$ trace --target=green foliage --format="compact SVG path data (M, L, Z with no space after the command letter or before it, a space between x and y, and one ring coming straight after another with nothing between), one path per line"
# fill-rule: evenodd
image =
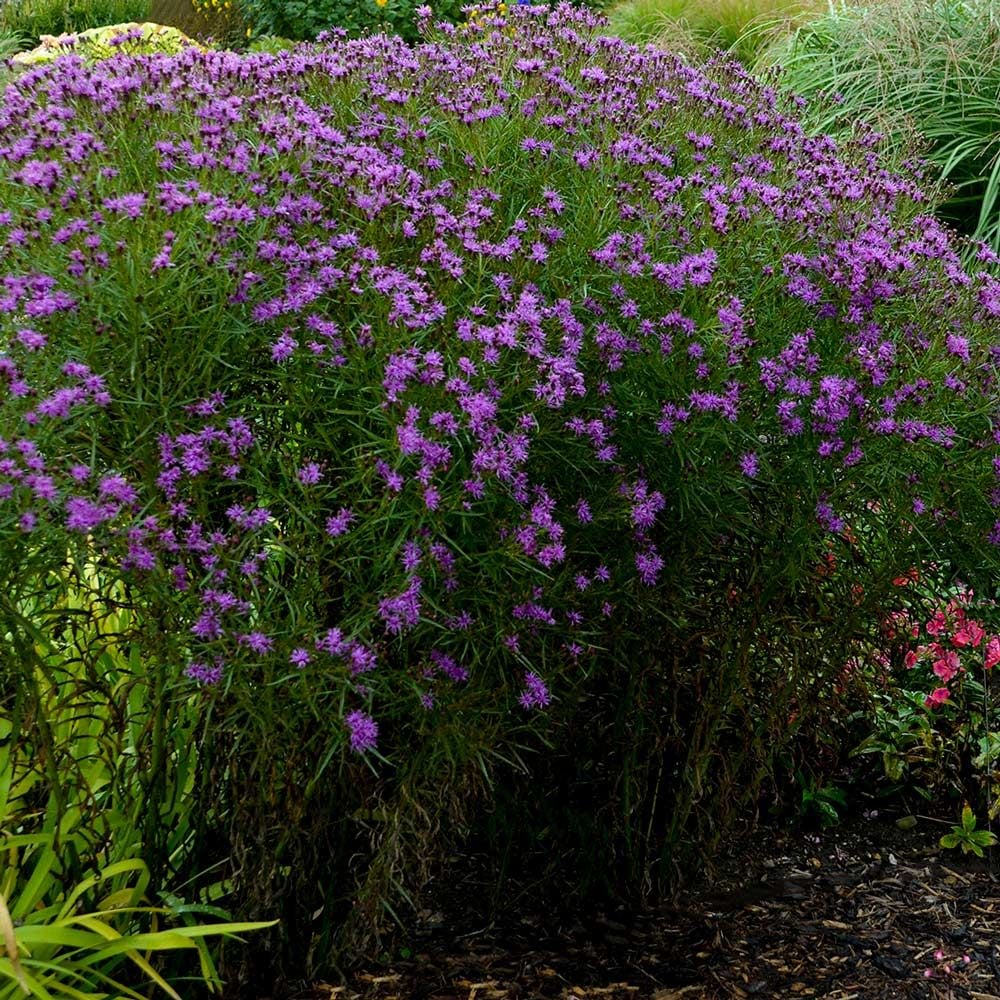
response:
M955 744L948 733L940 731L935 723L945 718L941 714L933 715L924 704L925 692L901 689L877 694L873 711L869 717L872 731L853 751L854 756L877 755L881 758L882 775L889 784L880 791L885 795L911 791L927 801L954 785L957 778L957 760L954 754Z
M39 318L49 346L29 351L20 318L2 320L37 395L5 399L3 435L30 434L60 480L55 502L0 507L0 631L18 667L0 689L28 758L44 768L63 816L96 753L112 777L84 802L95 817L119 813L159 889L224 860L241 918L283 911L284 961L300 975L328 962L350 933L377 941L397 902L434 869L496 781L507 811L493 842L528 838L562 863L567 840L583 871L646 891L720 844L767 790L785 748L804 753L842 709L844 658L884 606L894 573L951 545L983 574L992 469L986 448L970 447L992 428L984 404L961 397L946 378L992 385L977 286L956 280L954 258L906 249L930 228L909 182L884 176L870 147L805 142L770 92L733 66L701 71L590 37L562 10L541 28L522 19L510 33L471 23L450 43L413 49L394 40L297 48L294 57L237 59L216 53L163 61L112 104L60 86L61 65L38 71L17 101L57 104L70 92L73 125L103 140L48 190L26 182L46 164L15 165L2 179L5 206L40 237L4 245L4 268L74 289L74 315ZM802 340L809 377L854 386L833 432L784 429L760 363L795 351ZM28 420L23 410L62 384L66 356L107 380L107 408L88 404L65 421ZM882 402L957 430L954 450L867 432ZM135 494L92 533L67 528L66 493L114 494L120 475ZM418 468L402 420L452 417L448 467ZM550 495L574 561L540 562L513 534L544 513ZM881 331L899 364L880 381L862 376L854 313ZM525 489L491 471L473 484L493 444L525 432ZM725 391L740 378L740 413L729 420L705 405L666 431L666 405ZM407 584L406 544L420 548L424 598L405 631L387 611ZM517 701L525 669L545 674L556 696L550 716L534 719ZM379 753L352 753L344 718L375 705ZM644 269L637 246L667 274L710 250L713 274L672 287ZM932 504L967 515L913 526L910 468ZM387 399L399 361L438 353L444 375L410 378ZM83 727L79 759L49 734L63 704ZM952 312L972 340L968 371L944 346ZM493 353L485 335L538 323L539 333ZM356 671L344 656L343 636L379 657L376 669ZM866 543L856 551L826 510L827 495ZM527 56L542 50L564 82L557 94ZM445 648L469 668L464 681L434 671ZM243 464L201 467L192 439ZM919 379L930 387L912 407L891 395ZM348 502L357 512L350 533L325 527ZM834 405L809 384L800 413ZM609 457L569 421L614 439ZM488 439L472 415L499 401ZM864 463L836 456L855 438L864 444ZM866 259L856 282L834 259ZM87 70L103 84L126 59ZM179 452L191 466L165 495ZM444 319L407 323L430 302ZM440 504L420 490L420 475L441 488ZM212 631L212 617L225 599L226 630ZM80 216L89 228L48 240ZM662 575L638 569L660 550ZM466 319L484 338L458 342ZM846 566L834 574L823 559L835 550ZM379 466L408 477L396 491ZM136 570L146 539L158 555ZM253 438L244 457L233 424ZM658 118L633 112L663 99ZM788 293L795 267L806 294ZM584 391L564 393L569 371Z
M31 45L31 39L26 35L14 29L9 29L5 28L0 30L0 61L4 60ZM0 73L2 73L2 67L0 67Z
M150 874L140 859L127 859L104 865L92 858L97 871L67 890L59 859L61 851L86 848L86 840L78 836L70 823L62 822L55 831L2 836L0 847L6 854L4 877L0 887L0 923L6 954L0 958L0 1000L13 1000L24 995L45 998L66 997L75 1000L102 1000L110 995L140 999L143 995L133 986L148 982L175 1000L181 1000L181 995L156 968L154 953L194 951L200 963L200 982L214 993L222 987L206 939L219 936L228 937L272 926L268 923L188 923L161 929L160 924L177 922L194 910L146 905L145 896Z
M847 807L847 796L845 790L822 779L810 778L800 771L797 775L797 781L801 794L799 809L800 817L805 820L818 820L820 826L825 828L837 825L841 819L841 811Z
M1000 8L994 0L888 0L868 5L832 4L827 13L802 25L791 37L773 46L760 62L784 67L783 84L790 89L811 98L836 95L835 101L815 100L805 115L805 123L817 132L849 134L858 120L867 120L885 134L897 158L907 158L917 147L951 191L939 213L962 231L1000 250L1000 135L997 100L1000 83Z
M991 820L1000 815L1000 732L990 729L979 735L975 748L976 752L972 759L972 765L982 777L982 783L985 789L987 814Z
M998 742L995 731L1000 720L996 702L996 668L1000 658L1000 640L997 636L997 602L993 599L972 593L962 586L948 586L944 567L939 566L924 579L916 571L895 580L899 597L883 616L880 640L853 661L871 685L872 697L866 719L870 732L852 753L857 757L880 755L882 766L875 782L879 796L900 796L906 801L913 794L935 805L967 800L983 806L992 819L997 807Z
M273 54L292 48L296 44L293 40L277 36L265 35L253 39L247 47L247 52L259 52Z
M240 14L256 36L278 36L295 40L314 40L321 32L342 29L350 36L357 36L367 32L382 32L397 34L410 40L416 40L415 10L420 0L340 0L239 0ZM460 0L448 0L434 8L436 17L458 21L462 17Z
M165 687L162 670L147 670L138 636L151 620L148 610L140 617L123 586L103 578L96 555L84 545L79 551L66 553L61 571L32 582L32 553L24 553L25 588L0 600L0 637L27 668L0 683L0 855L4 857L0 887L0 930L7 918L6 959L0 958L0 998L14 998L26 987L33 997L74 997L139 996L134 987L144 979L172 997L179 997L152 953L184 951L197 955L200 981L214 991L221 986L207 940L271 926L264 923L198 923L206 917L228 919L219 905L227 888L192 876L198 818L193 797L197 778L196 705L190 696L179 700ZM186 886L183 897L175 887L182 872ZM187 900L194 892L207 902Z
M669 31L673 30L683 46L685 35L684 20L689 7L687 0L630 0L610 8L607 14L609 21L609 32L628 41L639 45L662 42L666 44L670 43Z
M151 0L0 0L0 32L10 32L35 40L44 35L58 35L70 32L77 32L107 25L148 20Z
M115 774L101 754L100 743L110 727L98 716L88 718L62 708L45 716L60 763L41 770L24 745L13 740L9 722L0 733L0 853L5 857L0 885L0 923L6 955L0 958L0 999L9 1000L22 995L98 1000L109 995L139 997L135 987L146 980L176 1000L181 996L158 969L152 953L194 951L198 957L200 982L215 992L221 985L206 939L263 929L268 923L197 923L198 918L227 916L219 907L188 903L172 894L167 905L149 905L150 871L137 853L142 850L142 833L134 818L115 806ZM70 757L80 768L75 774L67 774L66 762Z
M960 847L963 853L973 853L979 857L984 857L984 849L994 846L997 842L997 836L990 831L978 828L978 821L971 807L966 803L962 811L960 825L955 826L952 833L944 835L940 838L940 846L947 849L953 849Z
M636 44L652 44L665 49L703 57L718 49L724 50L748 65L753 65L760 53L813 16L821 6L816 0L626 0L608 10L609 32Z

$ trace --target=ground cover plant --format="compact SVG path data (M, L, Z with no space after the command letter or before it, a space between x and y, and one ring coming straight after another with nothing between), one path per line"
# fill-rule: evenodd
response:
M379 940L390 917L492 795L495 844L554 828L565 863L632 892L666 884L756 808L781 767L799 765L842 706L847 657L876 632L899 575L934 560L982 591L993 583L1000 547L996 324L1000 311L996 258L984 251L971 277L914 177L887 172L869 134L842 144L804 132L797 103L724 60L702 68L604 36L594 16L562 7L487 13L461 28L423 18L426 42L332 37L271 55L189 50L172 57L119 54L91 66L72 54L8 84L0 110L0 631L11 667L0 690L4 706L39 704L25 649L65 627L68 564L91 565L101 584L71 618L90 627L119 602L137 610L129 654L155 690L143 852L154 885L185 874L193 892L223 877L237 919L281 917L280 929L248 957L258 975L304 975ZM166 753L162 729L179 709L197 712L197 776L183 791L201 825L179 873L164 849L183 746Z
M965 232L1000 248L1000 142L996 97L1000 75L1000 10L994 0L936 0L932 3L893 0L874 4L842 4L805 23L787 40L776 44L765 60L783 67L783 83L801 95L834 97L833 101L815 102L807 118L818 131L850 130L857 119L866 119L888 135L901 157L918 148L953 190L941 210L945 218Z

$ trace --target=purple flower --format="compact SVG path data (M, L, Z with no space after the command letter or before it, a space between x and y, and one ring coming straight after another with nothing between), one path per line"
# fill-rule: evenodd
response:
M294 352L298 345L297 341L291 337L289 333L285 332L272 344L271 353L272 360L279 363L286 360Z
M759 465L757 455L752 452L743 454L739 461L739 466L743 475L749 478L756 478L759 470Z
M544 681L532 670L525 674L524 681L525 687L519 698L519 702L524 709L543 708L549 705L551 701L550 693Z
M237 636L237 642L241 645L245 646L258 655L263 655L270 651L273 647L273 640L265 634L256 631Z
M297 478L302 485L310 486L319 483L322 477L322 471L319 465L314 462L309 462L302 466L297 473Z
M106 199L103 204L109 210L125 216L130 219L137 219L141 217L146 200L146 195L139 192Z
M110 500L122 504L131 504L135 502L138 496L137 490L121 476L114 475L101 478L99 485L99 495L102 500Z
M420 545L411 540L404 543L401 558L403 566L407 573L412 573L418 568L422 560L422 551Z
M351 523L354 519L354 515L348 508L341 508L337 514L327 519L325 529L327 534L331 537L338 537L346 533Z
M824 529L832 534L839 534L843 532L845 527L845 522L835 514L832 507L826 499L821 499L816 506L816 518L818 522Z
M379 612L385 624L386 629L390 634L397 635L412 629L419 621L421 604L420 598L422 585L420 577L412 576L406 589L401 593L393 597L384 599L379 602Z
M29 187L40 187L47 191L52 191L63 172L62 166L58 161L32 159L25 162L21 168L13 177Z
M200 662L192 662L187 665L184 671L185 676L198 683L207 686L213 686L219 683L222 677L223 669L221 665L216 665L210 666Z
M642 583L650 587L655 584L661 571L666 564L655 548L651 547L635 554L635 563Z
M355 710L347 714L344 720L349 733L349 744L352 751L361 753L376 747L379 733L379 726L369 715L359 710Z
M66 502L65 507L67 515L66 523L69 530L86 534L108 519L112 514L105 507L96 505L86 498L80 497L69 497Z

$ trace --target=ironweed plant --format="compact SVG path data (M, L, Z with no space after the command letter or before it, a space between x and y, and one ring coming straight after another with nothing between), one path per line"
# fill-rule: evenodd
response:
M58 615L58 575L74 545L94 552L102 578L142 597L144 663L164 692L185 686L203 705L199 806L212 821L200 863L228 857L241 918L281 913L284 957L256 950L260 961L308 973L349 943L369 942L472 816L476 797L521 768L534 818L571 812L565 788L609 792L574 829L597 867L611 856L624 884L661 884L696 847L705 851L756 801L780 753L829 716L846 655L885 605L895 576L944 552L970 582L995 572L1000 545L996 327L1000 304L997 259L983 250L978 274L968 275L915 178L884 170L872 137L842 144L804 134L797 106L732 62L700 68L605 37L596 17L566 7L513 9L458 28L421 13L425 42L334 36L275 55L188 51L172 57L120 55L90 67L71 55L9 84L0 107L0 567L10 636L32 628L10 608L23 593ZM828 575L823 558L831 548L853 561L853 574ZM863 557L848 543L851 530L866 538Z

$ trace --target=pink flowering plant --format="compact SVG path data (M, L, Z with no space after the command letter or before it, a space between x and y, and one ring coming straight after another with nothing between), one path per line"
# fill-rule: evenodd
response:
M915 670L922 665L933 675L935 686L926 697L925 704L929 707L937 707L957 695L971 668L975 675L989 674L1000 661L1000 635L987 633L980 621L972 616L977 610L986 611L981 605L978 610L972 592L959 590L957 594L936 608L931 616L913 638L924 640L907 652L904 659L906 669Z
M251 55L192 51L170 57L121 55L91 67L72 55L19 76L0 103L0 636L41 627L68 551L80 552L125 589L144 622L135 635L164 700L195 690L204 703L200 795L217 840L237 861L250 910L289 885L288 940L309 941L311 912L342 919L352 892L389 886L410 842L429 843L542 732L602 731L587 720L615 697L635 739L650 737L671 793L643 790L668 843L690 842L707 803L757 794L779 751L827 712L846 650L867 634L897 575L945 554L969 580L989 579L1000 552L997 259L985 250L969 274L916 179L883 169L873 136L844 145L803 133L795 104L733 64L693 65L603 37L596 17L563 6L487 15L460 29L421 15L422 43L381 36ZM333 894L312 877L320 860L345 876ZM357 866L372 838L388 868ZM826 574L827 555L854 562L852 573ZM863 559L844 537L848 523L863 540Z
M862 670L861 660L867 660L874 696L873 731L854 752L880 754L890 791L913 791L932 801L972 799L981 802L992 819L998 806L996 783L1000 770L1000 713L996 704L995 668L1000 664L1000 640L996 600L982 598L961 584L949 588L941 585L942 575L939 568L923 579L915 568L894 580L903 598L883 622L881 642L854 663Z

